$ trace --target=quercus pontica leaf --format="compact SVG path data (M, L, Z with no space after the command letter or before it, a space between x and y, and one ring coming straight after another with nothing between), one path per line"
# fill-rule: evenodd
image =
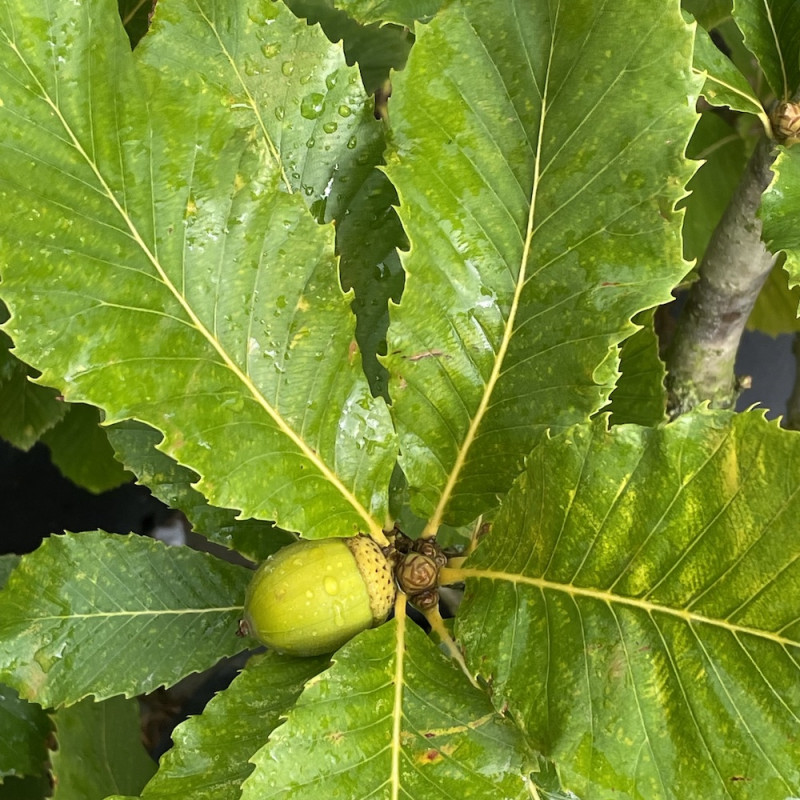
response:
M800 793L796 738L800 701L800 545L796 524L800 495L795 478L800 451L800 434L788 434L756 412L739 415L701 410L659 429L620 425L607 430L604 419L543 442L531 453L526 469L500 508L491 533L463 567L447 577L468 582L456 629L471 667L490 682L495 705L505 707L537 747L557 764L565 786L586 800L624 797L645 800L692 797L785 798ZM501 626L486 623L497 618L508 622Z
M727 106L734 110L757 115L765 129L769 132L769 120L755 92L745 77L730 60L716 46L707 32L698 28L695 35L694 69L704 77L705 82L702 89L702 94L711 106Z
M58 746L51 758L51 770L55 787L53 794L54 800L63 800L104 798L115 792L138 793L156 770L155 762L145 751L142 741L138 699L116 697L99 702L86 699L71 707L58 710L51 715L55 727L54 738Z
M385 170L400 194L399 214L412 244L402 259L407 273L403 301L391 311L387 360L393 411L401 441L401 464L416 495L416 510L429 518L427 533L434 533L442 521L462 525L494 505L519 472L522 460L546 426L554 430L586 418L605 403L616 379L616 344L632 333L631 314L664 301L687 268L680 256L679 218L670 212L692 170L681 156L696 117L687 101L700 86L691 73L692 32L674 6L573 3L568 6L495 0L476 4L449 4L429 25L421 26L406 69L397 77L392 105L392 147Z
M241 784L254 768L248 759L260 749L302 690L305 683L323 669L328 663L327 657L305 658L292 658L269 653L253 657L225 691L212 699L200 716L193 717L178 726L172 734L174 745L161 759L158 772L143 789L141 797L147 800L183 800L188 797L198 800L238 800L241 793Z
M41 369L43 382L57 385L68 399L102 406L108 423L138 417L164 433L163 449L201 475L198 487L214 504L241 509L245 516L271 519L311 537L367 530L380 539L386 520L386 489L395 458L394 436L384 400L372 398L353 343L354 321L336 274L333 226L317 224L307 210L305 184L331 205L337 198L335 170L308 156L300 173L299 139L284 135L274 112L269 123L253 98L286 63L302 77L335 84L330 97L342 102L361 89L357 69L345 66L341 50L322 35L302 38L288 61L272 55L268 45L283 46L281 26L306 27L281 6L265 0L245 6L188 3L163 9L171 31L169 54L157 59L158 47L141 45L134 58L111 5L99 1L73 6L8 2L0 9L0 67L3 72L0 113L0 199L9 210L0 226L3 292L13 316L7 326L19 354ZM322 135L327 119L349 124L333 102L298 79L296 89L286 94L284 113L306 120L301 152L308 153L305 136ZM260 48L245 65L232 63L230 28L243 38L249 29ZM176 54L187 45L204 47L208 78L185 68ZM229 82L245 74L247 64L261 76L258 84ZM349 139L333 138L345 154Z
M800 211L800 147L782 148L772 168L774 176L770 185L764 193L759 214L763 224L763 238L768 248L775 253L782 251L786 253L784 267L789 277L789 287L794 287L800 284L800 233L795 222Z
M251 570L184 548L172 548L146 537L96 533L52 536L17 566L0 594L0 680L16 689L22 696L46 707L72 704L91 694L100 699L119 694L129 696L174 683L188 673L212 667L220 658L243 650L241 639L235 635Z
M792 0L758 0L758 2L737 2L733 3L732 16L743 35L745 46L754 55L774 94L780 100L788 100L800 87L800 40L796 34L800 25L800 6Z
M524 780L533 763L519 732L492 709L486 695L473 687L453 663L444 658L418 628L406 618L402 604L397 606L397 618L381 627L362 633L336 653L333 667L311 680L284 724L275 731L269 743L252 758L256 769L243 785L242 800L272 798L315 799L322 790L329 797L413 798L427 800L459 796L492 800L531 797Z

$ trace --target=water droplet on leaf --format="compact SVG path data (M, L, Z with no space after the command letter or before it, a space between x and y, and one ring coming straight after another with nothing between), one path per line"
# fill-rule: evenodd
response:
M302 116L307 119L316 119L322 114L324 107L324 96L320 93L312 93L303 98L300 109Z

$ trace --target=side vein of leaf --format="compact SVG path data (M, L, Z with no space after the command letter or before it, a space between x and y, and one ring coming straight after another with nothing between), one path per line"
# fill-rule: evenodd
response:
M783 646L800 648L800 641L773 632L735 624L728 621L709 617L682 609L674 608L638 598L615 595L611 592L549 581L542 578L533 578L522 575L496 570L489 570L478 568L459 568L455 569L443 568L441 572L442 585L461 582L468 578L483 579L531 586L563 593L573 597L582 597L596 599L611 606L618 605L641 609L649 614L660 613L681 620L688 624L694 623L708 625L735 633L745 634L770 641Z
M268 132L260 112L258 104L252 95L234 60L221 38L214 23L210 20L198 3L194 2L199 14L212 32L218 43L221 51L227 60L247 98L248 103L255 115L270 153L280 171L281 177L288 194L293 194L293 188L284 169L279 151Z
M738 636L734 636L737 645L754 669L759 675L761 679L768 688L775 699L795 721L800 726L800 718L795 710L790 707L784 694L776 688L764 673L761 664L750 652L745 646ZM790 657L794 668L797 669L797 663ZM790 654L784 648L784 652L788 655Z
M197 330L220 356L228 368L272 419L281 432L290 439L301 452L319 471L328 482L336 488L343 497L365 521L373 538L379 541L385 541L381 526L332 470L286 422L261 393L249 377L233 360L211 333L203 324L188 302L169 278L157 257L145 241L134 222L122 206L95 163L89 156L59 108L26 61L14 42L7 40L9 45L36 83L41 93L41 97L51 109L63 127L76 150L92 171L99 182L106 196L123 219L138 246L157 272L164 285L173 295L184 310Z
M700 475L713 461L728 443L733 434L727 433L714 447L713 449L698 467L687 477L681 473L680 483L656 523L652 525L647 534L626 562L609 588L611 592L623 578L660 529L665 519L667 519L674 506L687 490L689 484L696 480ZM648 594L652 594L666 579L683 559L683 551L680 552L667 572L659 578L657 582L648 589ZM690 549L700 540L713 523L724 511L720 510L691 544ZM726 508L733 499L731 497L724 507ZM737 494L741 487L737 487Z
M582 681L585 681L587 698L591 698L592 694L592 685L590 672L589 655L590 651L587 640L586 629L580 607L575 598L571 598L573 602L580 623L580 627L582 644L580 651L583 655L582 662L583 670ZM586 715L588 718L586 722L586 728L589 738L589 767L586 773L591 781L592 774L592 762L594 758L595 748L595 724L594 707L591 701L586 703Z
M619 640L624 651L627 671L631 685L639 719L644 736L643 746L649 750L653 765L661 787L663 797L669 796L653 747L651 736L648 730L642 706L642 701L632 668L628 645L625 638L619 618L614 608L610 609L619 634Z
M662 642L665 655L668 660L682 696L688 713L695 728L708 760L717 776L722 787L726 797L731 797L730 791L727 784L722 775L704 734L694 707L691 702L673 654L668 644L664 633L659 626L655 618L651 614L651 621Z
M544 90L542 94L532 189L524 243L512 301L500 345L478 407L471 421L435 510L422 534L423 538L435 535L442 521L443 516L480 425L485 417L494 389L501 374L503 364L511 339L520 303L521 294L526 282L526 271L533 240L536 203L539 185L539 176L547 102L547 95L553 51L551 38L551 47L549 55Z
M756 737L741 712L737 704L731 694L726 684L717 667L717 662L712 658L703 642L701 638L694 629L690 628L703 654L707 660L710 669L716 677L722 691L730 702L731 706L735 709L739 724L744 730L764 759L784 784L791 795L792 788L787 781Z

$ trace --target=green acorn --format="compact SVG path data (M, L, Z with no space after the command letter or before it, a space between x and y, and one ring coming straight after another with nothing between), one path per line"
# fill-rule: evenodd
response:
M243 620L240 627L243 634L250 634L269 647L286 654L308 656L332 652L361 631L385 621L393 605L396 590L392 570L380 547L369 537L357 536L351 538L296 542L282 549L259 566L246 592Z

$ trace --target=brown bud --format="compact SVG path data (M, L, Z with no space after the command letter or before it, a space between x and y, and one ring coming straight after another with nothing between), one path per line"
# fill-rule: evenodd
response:
M411 600L412 604L422 611L426 611L438 605L439 599L439 593L437 589L433 588L422 592L412 597Z
M406 555L396 568L395 574L399 585L406 594L413 595L434 588L438 585L439 569L435 561L427 556L417 552L411 552Z
M774 110L771 116L771 120L775 137L780 144L790 145L800 141L800 104L791 102L781 102Z
M437 543L431 539L419 539L414 542L413 550L433 560L439 569L445 566L447 562L447 557Z

